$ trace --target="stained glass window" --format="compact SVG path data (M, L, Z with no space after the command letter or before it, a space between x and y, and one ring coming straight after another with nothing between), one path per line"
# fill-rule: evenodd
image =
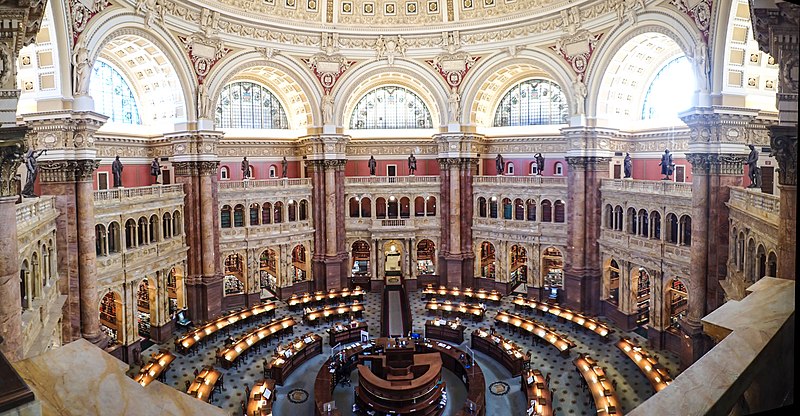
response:
M104 61L96 60L92 70L89 92L94 101L95 111L109 117L110 122L129 124L142 124L138 110L137 104L132 91L128 83L116 69Z
M549 80L543 79L528 79L512 87L505 95L496 109L493 127L558 124L567 123L568 111L568 106L566 98L560 86Z
M220 94L215 111L215 125L222 128L278 129L288 129L289 125L284 107L273 93L262 85L247 81L238 81L226 85Z
M695 88L695 76L690 62L684 55L670 61L658 71L649 86L645 95L641 116L643 120L653 119L676 118L678 113L691 107L693 95Z
M432 118L429 110L420 97L413 92L401 86L381 86L369 92L362 97L356 106L351 116L350 129L397 129L432 128Z

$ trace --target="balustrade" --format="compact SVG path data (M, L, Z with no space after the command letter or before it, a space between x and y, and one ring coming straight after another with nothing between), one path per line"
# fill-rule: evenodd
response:
M137 203L141 200L151 199L155 200L165 197L177 197L183 195L183 184L173 184L169 185L154 185L142 187L130 188L119 188L94 191L95 206L104 205L120 204L129 200L134 199Z
M44 196L33 199L23 199L23 202L16 206L16 222L19 229L24 228L28 224L34 224L51 215L56 215L55 202L55 196Z
M774 195L762 193L758 190L752 190L744 188L736 188L732 187L730 190L730 196L729 203L730 207L739 209L748 212L761 212L767 214L767 216L773 216L776 220L779 213L779 197Z
M220 191L231 190L257 189L268 188L284 188L304 186L309 188L311 185L311 178L277 178L275 179L245 180L241 181L220 181L218 184Z
M517 184L529 186L539 186L543 185L550 186L567 186L567 178L564 176L539 176L535 175L529 176L503 176L499 175L495 176L473 176L473 185L484 184L493 184L512 185Z
M665 181L637 180L625 179L602 179L601 192L611 191L652 194L685 197L691 198L692 192L692 183L688 183Z
M345 185L356 185L360 184L364 185L369 184L369 185L380 184L439 184L440 176L354 176L345 178Z

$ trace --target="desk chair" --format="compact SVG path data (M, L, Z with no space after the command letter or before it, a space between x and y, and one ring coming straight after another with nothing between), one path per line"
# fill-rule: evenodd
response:
M178 310L176 323L181 326L188 329L192 324L192 321L188 319L187 315L187 311L188 310L184 309L179 311Z

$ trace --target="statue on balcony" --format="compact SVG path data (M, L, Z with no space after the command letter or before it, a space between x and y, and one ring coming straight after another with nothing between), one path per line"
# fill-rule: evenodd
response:
M34 192L34 184L38 174L38 167L37 158L47 151L44 149L37 153L33 149L29 149L25 157L25 163L27 170L27 176L25 185L21 192L22 197L37 197Z
M154 183L158 184L158 177L161 173L161 168L157 157L156 156L151 164L150 170L150 174L154 177Z
M250 165L248 159L247 161L247 157L243 157L241 164L242 175L243 179L249 179L250 175Z
M282 176L283 178L287 178L288 176L288 162L285 156L284 155L282 162L281 161L282 171Z
M760 188L761 184L761 174L760 169L757 165L758 160L759 156L759 152L755 148L753 144L749 144L748 146L751 150L745 162L748 167L748 176L751 182L748 188Z
M122 182L122 176L123 166L118 156L116 156L114 161L111 167L113 179L113 185L116 189L116 187L123 187Z
M626 152L626 155L624 159L624 178L631 178L632 172L632 162L630 154Z
M671 180L670 176L672 175L674 166L673 160L671 155L668 149L665 149L665 153L662 155L661 160L659 164L661 167L661 174L666 175L661 180Z
M375 176L376 168L376 160L373 155L371 155L369 160L368 163L370 174L371 176Z
M545 160L542 154L539 152L534 155L537 165L537 175L542 177L544 169L545 165L544 164Z
M408 159L408 165L409 175L414 175L417 167L416 164L416 159L413 154L411 154Z
M504 170L503 168L505 163L503 158L501 154L498 153L498 154L495 160L496 166L496 174L498 175L502 175Z

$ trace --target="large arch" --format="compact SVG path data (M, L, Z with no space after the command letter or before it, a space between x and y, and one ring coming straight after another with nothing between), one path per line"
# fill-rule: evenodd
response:
M118 38L139 38L147 42L144 46L138 45L150 54L160 51L169 63L179 84L179 89L182 95L176 103L182 105L184 110L180 117L175 118L176 122L194 119L196 112L193 96L184 92L195 90L196 81L193 71L179 42L168 32L157 25L147 28L140 22L131 20L129 12L122 10L113 10L107 13L104 19L92 19L92 22L99 21L97 25L90 25L80 37L85 40L89 55L89 63L91 68L104 51L107 44ZM72 55L74 44L67 59L68 61Z
M211 102L215 106L219 95L225 85L236 80L247 80L259 82L267 86L280 100L284 105L292 129L299 129L322 125L322 120L320 107L321 95L314 79L305 67L287 57L276 55L267 60L262 54L256 51L250 51L233 55L218 62L206 78L206 82Z
M379 61L354 67L340 79L333 91L335 105L333 119L337 127L348 126L349 117L358 101L369 91L379 86L389 84L402 86L412 91L419 96L426 105L431 114L433 127L447 125L447 97L449 93L446 89L443 80L429 69L418 64L404 60L396 60L393 66L389 67Z
M461 123L465 125L474 125L484 127L491 127L491 121L494 116L494 112L504 93L517 82L535 76L540 76L551 79L561 87L567 97L571 114L575 113L574 93L570 74L565 63L560 62L551 55L537 49L520 51L516 56L512 56L507 52L499 53L480 63L468 74L462 87L462 102Z
M635 26L621 26L611 31L598 49L598 55L591 61L587 70L587 94L586 113L587 117L605 117L605 101L601 101L600 94L608 94L611 82L617 75L620 65L615 59L630 42L639 36L652 33L661 35L673 41L686 56L690 56L693 49L694 39L700 35L694 31L693 25L683 19L660 13L647 12L639 16L639 23ZM649 77L654 74L644 74L643 77Z

